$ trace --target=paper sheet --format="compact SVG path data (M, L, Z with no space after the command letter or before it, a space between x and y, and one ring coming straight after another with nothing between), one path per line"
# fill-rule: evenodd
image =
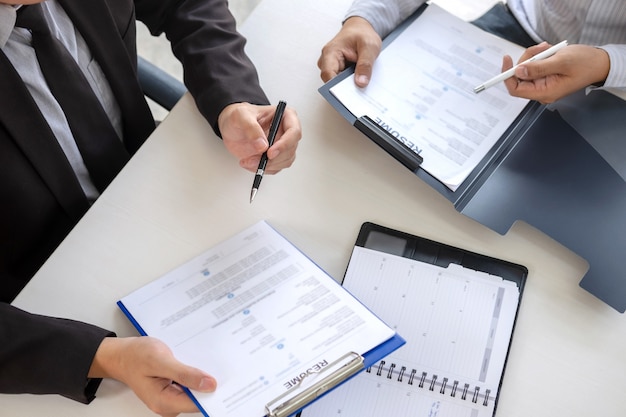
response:
M187 263L123 298L121 302L145 333L163 340L182 362L201 368L216 377L219 388L211 394L193 393L196 400L211 417L236 416L260 417L265 415L264 405L297 385L308 369L319 370L350 352L362 354L392 337L395 333L346 291L267 224L262 222L213 248Z
M360 89L354 83L352 75L331 88L330 92L356 117L367 115L423 158L423 168L453 191L462 183L526 106L528 100L511 97L502 83L475 95L473 88L501 72L502 57L507 53L516 61L523 51L521 47L487 33L445 11L432 3L420 16L382 51L374 66L371 82L366 88Z
M353 252L343 285L407 339L407 344L346 384L303 411L302 417L321 417L336 415L347 417L403 416L426 417L438 416L453 417L492 417L511 336L519 298L519 289L515 283L494 276L453 265L445 268L356 246Z

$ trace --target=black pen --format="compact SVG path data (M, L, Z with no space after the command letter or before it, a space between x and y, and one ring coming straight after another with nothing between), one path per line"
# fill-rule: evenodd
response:
M277 134L286 106L286 102L281 100L278 104L270 126L268 137L268 149L272 146ZM252 202L259 188L268 160L267 151L262 154L254 179L250 197L250 203Z

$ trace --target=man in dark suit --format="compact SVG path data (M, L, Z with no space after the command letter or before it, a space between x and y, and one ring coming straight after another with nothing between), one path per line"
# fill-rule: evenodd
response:
M45 0L0 0L0 195L2 199L0 206L0 392L56 393L84 402L92 400L101 377L114 377L128 384L149 407L158 413L172 415L185 411L194 411L195 407L173 381L201 390L214 390L216 382L206 373L178 363L160 342L149 338L117 339L108 331L79 322L32 315L8 305L87 210L102 189L95 186L72 137L69 127L38 68L28 29L13 26L19 9L14 5L40 3ZM268 150L266 134L274 112L260 86L255 68L243 51L245 40L237 31L226 0L48 0L41 6L56 35L64 41L97 93L113 126L129 155L136 151L155 127L136 77L135 17L145 23L153 34L166 33L174 53L183 64L186 84L200 111L244 169L255 171L261 154L267 149L269 160L267 173L275 173L291 165L302 132L294 110L287 109L276 143Z

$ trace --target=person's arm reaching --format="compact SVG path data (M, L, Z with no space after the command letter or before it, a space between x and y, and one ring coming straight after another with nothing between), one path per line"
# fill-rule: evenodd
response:
M83 403L91 403L102 378L113 378L127 384L151 410L159 414L171 416L184 412L198 412L196 406L178 384L203 392L210 392L216 389L216 380L208 373L181 363L174 358L169 348L155 338L143 337L115 338L113 333L95 326L77 321L32 314L4 303L0 303L0 393L58 394Z
M611 64L608 53L602 49L596 47L584 45L568 45L549 58L520 65L515 72L515 76L504 81L506 88L512 96L528 98L544 103L551 103L574 92L591 85L604 83L608 76ZM519 62L526 60L550 47L546 42L528 48L520 58ZM514 65L510 56L504 56L502 70L507 70Z
M356 16L347 19L336 36L323 47L318 63L321 73L322 80L326 82L333 78L346 68L351 63L356 63L355 72L355 83L360 87L364 87L368 84L371 77L373 65L380 52L382 42L380 37L368 21L360 17Z
M0 393L58 394L83 403L89 403L94 397L101 380L97 378L91 379L87 377L94 355L103 339L114 335L113 333L101 328L76 321L31 314L5 303L0 303Z
M184 1L166 0L157 3L149 0L135 0L138 18L146 23L153 34L165 33L172 44L172 50L183 65L185 84L194 98L200 111L224 142L227 149L236 157L243 168L254 171L263 152L268 151L268 173L275 173L290 166L295 159L296 148L301 137L300 123L294 109L287 109L280 131L272 148L268 150L267 133L274 110L260 85L256 69L244 50L246 39L236 30L236 23L228 8L227 0L188 0Z
M371 78L373 65L380 52L383 38L394 28L425 2L421 0L355 0L349 9L340 31L323 47L318 63L323 81L327 82L352 63L356 63L355 72L355 83L360 87L365 87Z
M100 345L94 357L88 376L92 378L112 378L127 384L151 411L163 416L172 416L181 413L198 412L197 407L188 395L181 389L180 385L200 392L213 392L216 388L216 381L211 375L198 369L183 364L175 359L170 349L163 343L156 339L148 337L131 337L127 338L105 338Z

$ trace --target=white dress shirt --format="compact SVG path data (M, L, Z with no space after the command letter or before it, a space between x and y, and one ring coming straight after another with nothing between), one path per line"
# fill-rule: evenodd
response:
M32 36L27 29L14 27L16 18L16 8L10 5L0 4L0 48L20 75L50 127L71 164L89 201L92 202L98 197L99 193L91 181L64 114L60 106L49 89L39 66L32 44ZM70 19L56 0L48 0L42 3L43 11L53 33L64 45L76 60L99 99L120 138L122 137L122 125L121 112L101 68L93 58L84 40L75 28Z

